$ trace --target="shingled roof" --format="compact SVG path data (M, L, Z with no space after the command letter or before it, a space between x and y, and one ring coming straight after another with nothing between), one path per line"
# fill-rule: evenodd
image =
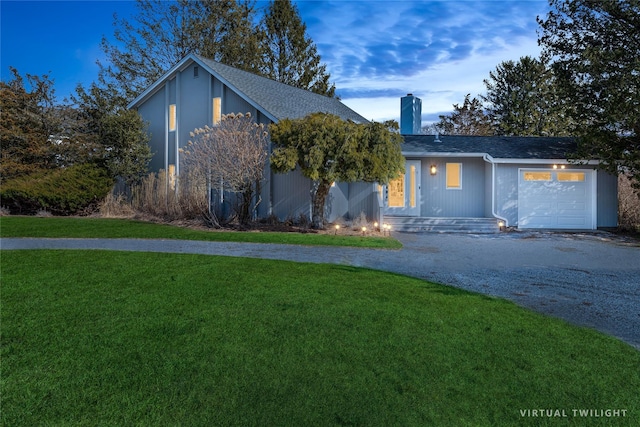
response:
M433 135L404 135L404 142L402 146L402 151L405 156L412 155L465 154L487 154L496 159L567 159L571 153L575 152L578 144L574 138L558 137L517 137L495 136L455 136L441 135L437 138Z
M311 113L322 112L336 115L345 120L351 120L358 123L363 123L368 121L335 98L331 98L285 84L211 60L195 54L191 54L184 58L142 94L129 104L130 108L135 107L158 88L162 82L173 77L177 71L185 68L192 61L197 63L207 71L272 120L276 122L285 118L294 119L301 118Z

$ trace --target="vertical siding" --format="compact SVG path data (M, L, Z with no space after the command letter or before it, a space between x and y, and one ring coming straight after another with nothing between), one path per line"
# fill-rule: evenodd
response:
M272 213L281 220L289 218L297 218L302 214L310 219L310 211L311 199L310 195L311 185L311 181L303 176L300 171L297 169L293 171L285 174L271 174L272 183L271 187L273 203L272 209Z
M421 201L421 216L430 217L483 217L486 208L485 201L485 162L480 158L447 157L449 158L422 158ZM461 189L446 189L446 163L462 163L462 182ZM437 169L436 175L430 175L430 165L436 165Z
M165 167L165 94L164 90L159 90L142 105L138 109L139 114L148 125L148 132L150 135L150 147L153 156L149 166L151 171L157 171Z
M517 226L518 216L518 168L524 165L512 165L496 164L496 213L500 216L505 218L510 226Z
M211 97L209 94L210 87L206 72L200 68L198 77L194 77L193 73L194 63L179 74L180 82L180 86L178 107L180 140L180 148L185 147L191 138L189 134L197 128L201 128L210 123L211 119L208 114L210 109Z
M618 224L618 181L616 177L604 171L599 170L597 173L597 227L616 227Z
M348 183L338 182L331 189L326 202L326 219L328 222L332 222L339 218L347 216L349 211L349 190L350 184Z
M352 183L349 183L349 199L348 218L357 218L362 212L366 215L368 219L372 219L378 214L375 212L376 202L375 184L363 182L356 182Z

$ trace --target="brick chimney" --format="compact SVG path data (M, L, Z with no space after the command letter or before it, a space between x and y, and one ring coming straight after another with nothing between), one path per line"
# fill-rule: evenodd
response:
M400 128L401 134L405 135L420 134L421 132L421 99L414 96L411 93L401 98L401 111Z

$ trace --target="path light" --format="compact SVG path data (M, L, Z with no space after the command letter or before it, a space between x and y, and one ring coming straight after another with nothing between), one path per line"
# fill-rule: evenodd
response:
M335 233L333 234L337 235L338 230L339 232L340 227L339 223L338 225L337 223L335 226Z
M367 229L364 225L361 229L362 231L362 233L364 236Z
M500 231L504 231L505 224L504 221L499 221L498 223Z
M374 222L374 226L375 230L380 231L378 226L379 226L378 222Z

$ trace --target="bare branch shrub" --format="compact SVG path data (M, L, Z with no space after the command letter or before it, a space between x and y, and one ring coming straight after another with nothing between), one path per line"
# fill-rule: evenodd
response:
M217 126L195 129L191 134L192 139L186 148L180 150L181 154L181 169L204 179L205 189L222 188L223 193L234 193L236 197L236 214L240 223L245 224L251 220L252 210L256 208L260 201L255 195L259 195L259 185L263 178L267 159L268 134L264 125L255 123L252 118L250 113L224 115Z

